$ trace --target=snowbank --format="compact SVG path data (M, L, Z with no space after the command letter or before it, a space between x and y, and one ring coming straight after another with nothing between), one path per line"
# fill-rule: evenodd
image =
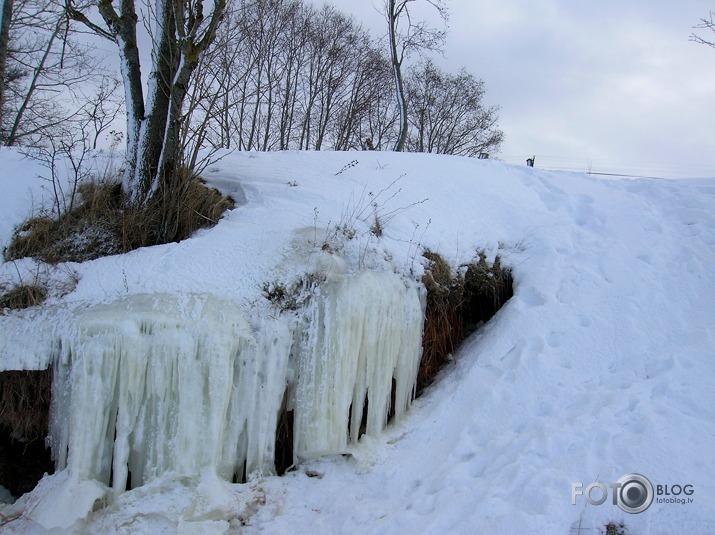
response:
M91 513L81 528L87 532L180 532L200 525L206 532L367 533L564 533L587 528L596 533L608 522L623 520L632 533L715 532L714 468L703 461L712 449L715 429L711 413L715 311L715 180L609 180L502 165L498 162L415 154L290 152L271 154L240 153L225 158L207 178L226 192L243 193L246 200L216 227L186 241L71 266L81 279L73 292L48 303L66 310L102 306L141 295L217 295L242 311L254 333L262 320L291 317L274 309L261 294L266 284L298 285L312 269L308 259L319 252L343 258L356 280L365 268L399 272L405 292L421 273L420 253L426 248L440 253L456 269L475 258L477 248L502 257L514 275L515 296L486 327L469 340L440 379L397 424L354 445L347 434L305 445L306 452L329 446L351 454L306 462L284 477L262 476L244 485L231 485L204 471L186 480L167 474L116 498L112 505ZM591 506L579 495L572 506L572 484L609 483L633 471L647 476L655 485L692 484L693 503L654 502L645 512L631 516L610 502ZM352 303L352 291L399 315L393 302L381 304L383 291L357 289L333 288L307 309L317 318L336 303ZM0 340L19 340L18 333L40 331L46 315L30 312L0 316ZM4 342L1 363L5 369L26 364L16 342ZM24 201L20 186L0 198L0 213ZM38 526L26 517L3 527L11 533ZM320 393L342 406L361 397L359 391L337 400L328 390ZM14 265L0 266L2 281L17 277ZM328 330L311 350L334 344ZM378 219L384 230L379 238L369 230ZM359 329L342 317L347 332ZM327 377L323 370L312 368L315 377ZM375 421L383 419L379 401Z

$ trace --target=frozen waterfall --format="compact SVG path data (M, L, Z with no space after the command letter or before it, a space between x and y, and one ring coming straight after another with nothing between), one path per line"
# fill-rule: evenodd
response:
M349 437L354 443L358 439L366 400L368 401L366 432L373 435L384 429L390 407L394 381L394 408L396 416L400 416L412 401L421 352L422 320L424 306L420 287L389 272L366 272L342 277L323 285L319 298L310 302L308 319L300 348L294 399L295 412L294 453L298 459L345 451Z
M96 499L118 497L128 486L137 487L163 476L197 478L207 471L228 482L256 472L273 474L277 423L281 410L294 411L294 460L299 460L324 454L342 452L364 432L375 435L385 427L391 406L399 417L412 401L420 357L424 302L423 287L390 271L349 273L338 269L316 288L306 307L287 320L275 317L249 321L245 313L229 300L212 295L137 295L73 313L69 328L59 336L54 363L53 395L49 440L56 463L58 488L43 499L38 512L68 495L84 496L87 514ZM46 526L51 515L37 513L35 518Z
M272 470L275 426L283 395L292 335L284 325L276 321L262 325L258 339L242 312L233 303L217 297L201 296L138 295L79 313L72 331L63 335L54 380L50 439L58 470L67 467L69 474L78 480L93 479L111 485L116 495L124 491L130 471L132 487L168 471L180 476L197 476L204 467L214 468L219 476L230 481L235 474L242 475L244 463L247 471Z

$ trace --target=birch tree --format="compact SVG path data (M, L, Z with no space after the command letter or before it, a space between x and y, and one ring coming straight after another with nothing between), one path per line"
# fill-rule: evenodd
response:
M68 0L67 11L69 17L82 23L98 35L117 44L124 83L127 124L127 139L125 171L122 181L123 191L130 205L144 207L154 200L164 216L161 231L162 238L171 240L176 223L175 218L177 206L184 198L189 179L178 172L181 145L179 136L183 107L191 77L199 62L200 56L214 41L219 24L226 8L226 0L217 0L206 6L203 0L156 0L148 6L149 12L138 13L134 0L97 0L96 7L104 24L93 23L85 10L77 7ZM136 30L141 16L143 24L152 28L152 47L148 88L145 96L142 84L140 53Z

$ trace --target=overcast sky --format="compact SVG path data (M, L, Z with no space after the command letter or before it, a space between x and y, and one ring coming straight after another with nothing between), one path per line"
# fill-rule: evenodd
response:
M445 70L456 71L462 66L485 81L487 89L486 103L501 105L500 126L507 136L499 157L511 163L523 163L528 156L536 155L536 167L562 168L659 176L715 176L715 49L688 41L695 25L715 8L715 0L447 0L450 16L444 58L434 58ZM334 0L333 4L352 15L378 35L384 23L374 7L382 0ZM715 38L715 34L699 31L705 38ZM441 22L434 16L435 26Z

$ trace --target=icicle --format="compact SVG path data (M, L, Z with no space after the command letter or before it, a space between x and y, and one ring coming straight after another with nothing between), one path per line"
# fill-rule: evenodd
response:
M168 472L181 476L196 477L207 466L229 481L246 464L249 470L273 471L275 424L285 388L287 364L293 337L287 327L275 321L264 321L258 341L241 311L228 301L213 297L135 296L76 315L74 328L62 339L62 354L57 358L52 416L51 442L60 470L66 466L71 478L79 481L93 479L112 487L115 495L124 491L130 473L133 487Z
M314 299L310 307L298 360L295 393L294 456L298 459L345 451L349 440L358 440L366 396L368 401L367 432L374 435L383 429L387 421L394 378L396 415L401 415L411 402L420 357L424 300L419 286L391 272L363 272L356 275L335 275L321 287L321 294Z
M345 262L338 259L323 259L326 279L306 311L306 322L299 336L283 322L266 317L252 327L234 303L214 296L138 295L76 313L62 336L55 358L50 441L61 476L42 501L55 500L54 492L79 492L88 505L109 488L115 498L124 491L129 480L134 488L162 476L197 478L208 472L228 481L245 474L274 472L276 422L284 399L294 411L294 452L296 459L343 451L360 436L364 405L367 400L366 433L379 433L386 424L394 390L394 412L400 417L412 400L420 356L424 299L422 287L389 271L348 274ZM289 371L289 356L296 356Z

